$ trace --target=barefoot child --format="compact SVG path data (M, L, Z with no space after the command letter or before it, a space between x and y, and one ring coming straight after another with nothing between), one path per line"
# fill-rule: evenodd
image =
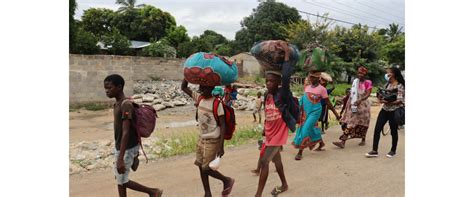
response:
M258 92L257 93L257 99L255 101L255 108L253 112L254 123L255 121L256 123L256 114L258 114L259 120L259 125L261 122L261 114L262 100L261 95L262 97L262 93L260 91Z
M120 75L114 74L107 76L104 80L104 87L107 97L111 98L115 98L116 102L114 105L114 125L115 151L115 162L116 168L114 169L115 177L118 187L118 192L120 197L125 197L127 188L145 193L146 193L151 197L157 197L162 195L163 191L157 188L150 188L128 179L131 167L135 171L138 166L138 158L139 148L137 134L134 127L131 126L131 121L134 116L133 105L125 96L123 90L125 83L124 79Z
M212 196L209 183L209 176L218 179L223 182L223 187L222 196L228 196L232 189L235 180L222 174L216 170L212 170L209 166L209 163L214 160L216 156L220 157L224 155L224 143L225 121L224 110L222 104L219 104L217 111L218 116L218 120L221 126L218 126L217 121L214 117L213 112L213 104L215 97L212 96L212 91L215 87L199 85L199 93L193 91L189 89L187 80L183 80L181 88L186 94L193 98L197 106L197 115L200 128L200 136L197 147L195 165L199 168L201 179L205 193L204 197L208 197Z

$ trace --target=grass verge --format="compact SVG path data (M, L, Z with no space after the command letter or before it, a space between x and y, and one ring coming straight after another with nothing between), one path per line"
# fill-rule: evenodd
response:
M85 103L73 104L69 106L69 112L73 112L78 110L81 109L85 109L91 111L98 111L110 108L111 107L110 104L106 103L94 102L88 102L90 103Z
M160 139L155 144L155 149L158 150L156 153L159 158L165 158L177 155L192 153L196 151L196 144L199 138L198 133L196 132L188 132L174 135L167 137L159 137ZM234 135L231 140L225 140L225 147L231 147L249 143L260 138L262 133L262 128L258 127L248 126L235 131Z

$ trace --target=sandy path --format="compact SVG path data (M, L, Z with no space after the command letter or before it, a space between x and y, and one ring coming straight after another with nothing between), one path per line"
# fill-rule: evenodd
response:
M371 149L373 132L376 115L373 113L371 124L367 137L367 145L363 147L357 145L359 140L348 141L345 149L338 149L330 143L336 140L340 134L339 127L330 128L323 137L327 145L325 151L321 152L305 151L303 160L297 162L293 158L297 151L288 145L284 149L282 153L286 176L291 189L280 196L404 196L405 146L405 130L400 131L398 149L396 158L389 159L384 156L390 149L391 137L382 135L379 148L380 158L367 159L363 155ZM194 153L151 162L146 165L143 161L138 172L131 173L131 179L149 186L157 186L165 190L164 196L203 196L203 191L197 168L193 165ZM253 196L257 188L258 178L252 175L249 171L255 167L257 159L259 153L254 143L226 150L222 165L221 172L236 179L236 183L231 196ZM111 169L103 169L70 176L70 196L117 196L113 173ZM275 166L271 166L270 173L263 196L270 196L270 192L273 187L280 184L277 173L273 171ZM223 184L211 178L211 187L214 196L220 196ZM132 191L128 191L129 196L145 196L145 195ZM373 108L373 112L377 112L380 108Z

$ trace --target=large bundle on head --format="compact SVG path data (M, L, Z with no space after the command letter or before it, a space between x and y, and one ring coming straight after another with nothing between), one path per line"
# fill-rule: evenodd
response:
M284 62L286 57L289 60L293 60L297 61L299 56L299 52L297 48L293 45L289 44L285 41L279 40L265 40L267 41L262 41L255 44L251 49L251 54L257 59L259 63L263 68L265 70L276 70L280 71L282 63Z
M184 76L187 81L194 84L209 86L227 85L232 83L237 80L238 74L238 70L236 64L220 56L214 54L202 52L199 52L192 55L185 61L184 66Z
M325 71L329 70L330 62L330 57L328 53L325 49L320 48L315 48L309 49L303 51L297 65L298 66L302 68L307 71L317 70L318 71Z

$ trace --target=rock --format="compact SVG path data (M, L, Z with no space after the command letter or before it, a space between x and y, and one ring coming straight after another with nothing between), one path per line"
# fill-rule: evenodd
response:
M83 168L76 164L72 163L70 163L69 166L69 173L71 174L75 174L79 173L84 172L87 170Z
M159 98L157 99L155 99L152 103L154 104L152 105L159 104L163 103L163 99Z
M155 104L157 105L153 105L153 108L157 111L158 111L162 110L166 108L166 106L162 104Z
M143 94L135 94L137 95L133 95L132 98L133 99L139 99L143 97Z
M132 100L136 103L142 103L144 101L141 99L134 99Z
M161 104L167 107L167 108L171 108L175 107L173 103L169 102L164 102Z
M147 94L143 96L143 102L153 102L155 98L154 96L150 94Z
M86 159L86 156L83 154L78 154L80 155L76 155L75 160L82 160Z
M182 106L186 105L186 102L183 102L179 100L177 101L172 102L173 105L176 106Z

